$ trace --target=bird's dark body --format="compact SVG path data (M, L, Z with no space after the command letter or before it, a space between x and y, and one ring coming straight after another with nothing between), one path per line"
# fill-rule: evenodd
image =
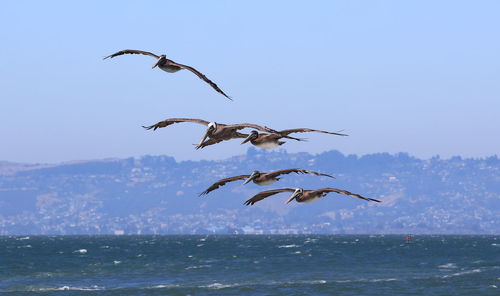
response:
M169 62L174 62L168 59L165 59L159 63L158 66L160 69L166 72L170 73L174 73L182 69L181 67L174 65L173 65Z

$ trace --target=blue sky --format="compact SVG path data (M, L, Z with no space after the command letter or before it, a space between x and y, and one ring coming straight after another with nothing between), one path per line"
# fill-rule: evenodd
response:
M314 153L334 149L345 153L406 152L419 157L462 155L476 157L499 154L500 143L500 1L236 1L43 1L8 1L0 5L0 93L0 160L23 162L56 162L82 159L167 154L179 159L219 159L245 152L248 147L233 141L196 151L191 144L199 140L204 130L202 126L186 123L153 132L143 130L140 125L149 125L169 117L191 117L226 123L253 122L279 129L305 127L336 131L345 130L349 138L307 133L308 142L283 145L290 152L304 151ZM216 83L235 100L231 103L187 71L170 74L151 68L154 60L145 56L125 56L103 61L102 57L125 48L148 50L195 67Z

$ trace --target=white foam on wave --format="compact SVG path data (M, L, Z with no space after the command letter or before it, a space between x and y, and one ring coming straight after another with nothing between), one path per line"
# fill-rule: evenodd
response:
M160 284L158 285L153 286L149 287L146 288L150 289L157 289L168 288L172 288L179 287L179 285L175 284Z
M304 244L310 243L314 243L318 241L318 239L312 238L313 239L309 238L306 238L305 242L304 240Z
M300 247L300 246L295 244L292 244L288 245L281 245L277 247L279 248L293 248Z
M352 280L335 280L336 283L348 283L352 282Z
M194 266L189 266L184 269L186 270L193 269L208 268L212 266L210 265L198 265Z
M115 260L112 262L115 264L121 264L122 262L123 261Z
M304 281L300 281L294 283L307 284L325 284L328 282L325 280L306 280Z
M465 275L476 273L479 273L483 271L480 269L474 269L472 270L467 270L451 274L447 275L440 276L440 278L448 278L460 276Z
M343 283L360 282L386 282L399 281L399 279L397 278L380 278L370 279L361 278L357 279L351 279L339 280L335 280L334 282L339 283Z
M199 286L203 288L216 289L221 289L234 287L239 285L237 284L223 284L215 282L215 283L209 285L203 286Z
M31 238L28 236L24 237L22 237L15 239L18 240L28 240Z
M28 245L19 246L16 248L31 248L32 246L28 244Z
M104 290L104 287L100 287L96 285L85 287L86 286L81 287L75 286L75 287L64 285L66 286L54 287L50 287L34 289L31 291L66 291L70 290L81 291L91 291Z
M85 249L78 249L80 250L76 250L72 253L76 253L85 254L87 253L87 250Z
M399 279L395 278L383 278L379 279L374 279L368 281L370 282L385 282L396 281Z
M500 247L500 244L494 243L492 243L491 246Z
M447 264L439 265L438 268L443 269L453 269L457 268L457 265L454 263L445 263Z

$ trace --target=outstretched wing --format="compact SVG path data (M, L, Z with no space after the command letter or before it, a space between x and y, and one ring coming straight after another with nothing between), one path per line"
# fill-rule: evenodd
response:
M153 125L149 126L144 126L142 127L148 130L152 129L155 130L159 128L167 127L168 126L175 123L186 122L192 122L201 124L205 126L209 124L209 122L201 119L181 118L172 118L161 121Z
M294 169L288 169L273 171L266 174L270 175L272 177L276 177L280 175L292 173L293 172L299 174L311 174L319 176L325 176L333 178L336 178L332 176L327 174L320 173L313 171L296 168L292 168Z
M291 129L283 130L279 132L280 134L287 135L293 133L314 132L323 133L328 134L342 136L349 136L346 134L338 133L312 129L306 128L298 128L296 129Z
M138 50L126 49L127 50L122 50L111 55L104 57L103 59L111 58L115 58L114 57L126 54L138 54L147 55L157 59L161 58L160 57L150 52Z
M231 100L232 100L229 96L224 93L217 85L209 79L203 74L194 68L189 66L177 63L171 60L167 59L167 63L173 66L176 66L190 71L196 75L201 79L207 83L214 89L218 92L225 96L227 98Z
M251 175L239 175L241 176L236 176L223 179L220 180L215 183L208 188L206 190L199 194L199 196L205 195L212 191L217 189L222 186L223 186L227 183L232 182L238 180L242 180L247 178Z
M323 188L325 189L314 190L317 192L327 192L325 193L333 192L346 195L351 196L365 200L370 201L381 202L380 200L369 198L362 196L361 195L352 193L348 191L334 188Z
M255 124L247 123L242 123L240 124L234 124L228 125L228 128L233 128L237 130L240 130L246 128L251 128L266 132L271 133L277 133L279 132L275 130L267 127Z
M279 189L264 191L257 194L251 198L247 200L244 204L247 205L252 205L259 201L268 197L275 194L283 192L294 192L295 190L296 189L286 188L282 188L284 189Z

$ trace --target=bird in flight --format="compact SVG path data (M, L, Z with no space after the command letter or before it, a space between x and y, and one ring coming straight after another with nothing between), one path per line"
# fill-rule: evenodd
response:
M277 176L293 173L300 174L313 174L319 176L325 176L329 177L334 178L334 177L330 175L308 170L295 168L291 169L286 169L269 172L267 173L258 171L254 171L249 175L243 175L231 177L219 180L212 185L199 195L205 195L212 191L217 189L222 186L230 182L247 179L242 184L246 184L252 181L256 184L262 186L271 184L281 179Z
M301 188L291 189L293 188L282 188L284 189L279 189L264 191L257 194L245 202L245 205L254 205L255 203L275 194L285 192L294 192L286 202L287 204L293 200L295 200L300 203L305 202L312 202L322 198L328 194L328 193L333 192L358 198L369 201L381 202L380 200L369 198L356 194L352 193L348 191L334 188L327 188L315 190L305 190Z
M127 54L140 54L150 56L156 59L156 63L151 67L153 68L158 67L162 70L170 73L174 73L180 70L185 69L189 70L201 79L210 85L211 87L224 96L229 99L232 100L229 96L224 93L217 85L209 79L203 74L194 68L189 66L177 63L171 60L166 58L164 54L159 56L150 52L139 50L125 49L127 50L122 50L108 56L104 57L104 59L111 58L122 55Z
M293 139L299 141L303 141L306 139L297 138L289 136L289 134L294 133L313 132L322 133L341 136L349 136L346 134L338 133L312 129L306 128L299 128L295 129L291 129L273 132L274 133L259 133L254 130L240 143L243 144L249 142L255 146L260 147L258 148L272 149L284 144L285 142L279 139L286 138Z
M191 122L201 124L207 126L207 130L199 143L196 147L197 149L202 148L206 146L218 143L222 141L231 139L236 138L245 138L249 135L238 132L238 131L246 128L250 128L257 129L263 131L272 133L276 131L267 127L249 123L233 124L230 125L213 122L209 122L201 119L187 118L171 118L159 122L153 125L149 126L144 126L142 127L148 130L155 129L166 127L175 123L187 122ZM209 140L205 139L209 138Z

